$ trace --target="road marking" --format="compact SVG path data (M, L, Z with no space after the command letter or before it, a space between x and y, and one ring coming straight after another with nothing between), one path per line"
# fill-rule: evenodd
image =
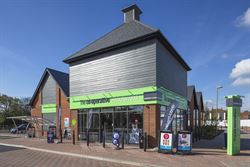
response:
M76 157L89 159L103 161L111 162L116 163L130 165L136 166L149 167L167 167L166 165L162 166L153 164L148 164L144 163L134 162L123 160L107 158L95 156L85 155L73 153L69 153L57 151L50 150L38 148L25 146L23 145L10 144L0 143L0 145L12 147L23 148L36 151L40 151L43 152L56 154L61 155L71 156Z
M219 161L220 163L227 167L231 167L230 166L222 161Z

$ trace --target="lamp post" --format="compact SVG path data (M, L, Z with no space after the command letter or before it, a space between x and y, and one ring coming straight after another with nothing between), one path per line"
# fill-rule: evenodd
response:
M217 89L216 93L217 91L216 98L217 96L216 101L216 114L218 114L218 95L219 89L224 88L221 86L217 86L217 87L216 91Z

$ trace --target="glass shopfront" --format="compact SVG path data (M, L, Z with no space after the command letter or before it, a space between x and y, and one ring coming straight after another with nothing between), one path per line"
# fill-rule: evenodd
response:
M143 126L143 106L130 106L126 107L116 107L110 108L90 109L78 110L78 124L79 140L87 140L87 130L89 130L89 137L90 141L101 141L104 130L105 130L105 136L106 142L111 142L112 136L113 131L119 131L121 134L123 131L125 138L125 143L132 144L139 144L139 133L142 132Z

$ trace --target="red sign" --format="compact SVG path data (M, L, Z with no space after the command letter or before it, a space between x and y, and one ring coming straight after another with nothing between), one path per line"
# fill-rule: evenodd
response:
M164 139L169 139L169 135L168 134L164 134L163 138L164 136Z

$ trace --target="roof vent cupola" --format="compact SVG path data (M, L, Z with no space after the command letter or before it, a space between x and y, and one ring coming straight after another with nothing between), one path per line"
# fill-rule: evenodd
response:
M140 21L140 15L142 12L139 7L135 4L133 5L132 5L128 7L123 9L122 11L124 14L124 22L127 23L134 20Z

